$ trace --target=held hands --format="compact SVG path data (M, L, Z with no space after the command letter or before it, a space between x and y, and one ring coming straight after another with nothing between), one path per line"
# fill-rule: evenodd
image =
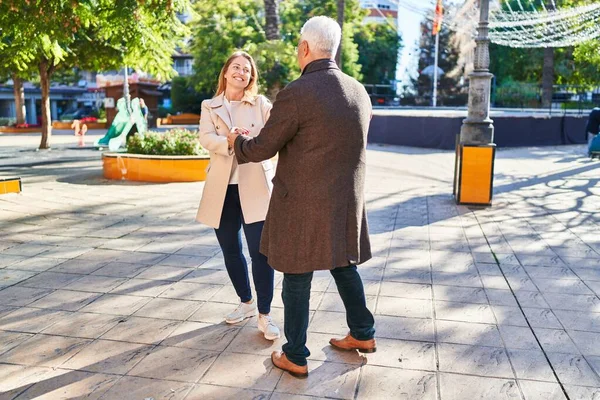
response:
M249 133L248 129L237 127L233 127L230 131L227 136L228 145L230 149L232 149L234 145L236 138L240 135L248 135Z

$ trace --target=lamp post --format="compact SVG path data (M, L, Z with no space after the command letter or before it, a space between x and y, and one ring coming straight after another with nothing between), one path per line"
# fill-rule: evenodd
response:
M124 74L123 95L124 99L125 97L126 106L127 110L130 110L130 97L128 79L128 69L127 65L125 65L124 70Z
M468 116L463 122L460 134L460 142L472 144L486 144L493 143L493 122L489 117L491 86L491 79L493 75L489 71L489 31L488 26L489 4L489 0L480 0L480 18L478 28L478 35L475 40L476 44L474 59L474 70L469 75L468 112Z
M495 145L493 141L494 132L493 121L489 118L490 106L491 82L492 75L489 71L489 31L488 27L489 5L489 0L480 0L480 17L477 30L476 45L474 57L474 70L469 75L468 110L467 118L463 122L457 142L456 156L454 193L457 203L462 204L490 205L493 191L493 172L495 153Z

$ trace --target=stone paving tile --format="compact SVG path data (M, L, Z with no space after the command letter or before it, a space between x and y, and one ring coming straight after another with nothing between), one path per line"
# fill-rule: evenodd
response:
M218 357L219 353L206 351L164 346L158 346L129 372L128 375L149 378L195 383L202 377Z
M520 350L512 349L508 351L510 361L515 371L517 379L525 379L550 382L556 382L556 379L548 362L544 354L541 350Z
M433 323L431 319L424 319L384 316L379 316L376 320L376 337L380 338L397 339L412 340L432 342L434 341ZM344 335L347 333L347 329L343 334Z
M440 371L475 375L491 377L508 378L514 378L505 348L486 347L454 344L439 343L438 347Z
M102 339L131 342L131 343L152 344L157 344L165 339L180 325L180 321L164 320L129 316L119 320L117 324L101 336Z
M488 304L488 300L486 296L486 291L481 288L475 288L439 285L433 285L434 296L436 300L439 300L453 302L472 303L477 304Z
M567 399L558 383L543 382L523 380L519 380L518 382L521 388L525 398L525 400L565 400Z
M560 380L564 384L600 387L600 378L592 369L584 357L576 354L556 353L547 353L547 355L550 360L552 366Z
M193 349L213 351L224 351L240 332L241 328L235 325L229 325L224 323L216 325L206 323L192 322L187 321L181 324L161 344L166 346L181 347Z
M488 377L470 376L445 373L440 373L440 392L442 400L465 400L463 399L476 400L505 399L524 399L521 395L516 382L512 379L501 379Z
M41 382L49 381L54 377L60 375L65 372L55 368L27 366L19 365L0 364L0 395L4 396L3 399L12 399L36 383Z
M171 281L150 280L144 279L138 279L134 278L128 280L111 291L110 294L121 295L125 295L145 297L156 297L162 293L175 283Z
M20 283L19 286L22 286L32 288L57 289L63 288L69 284L73 282L82 278L82 276L80 275L62 273L48 272L42 272Z
M175 283L159 295L160 298L187 300L204 301L211 299L222 287L222 285L217 285L182 282Z
M109 330L114 326L118 324L121 319L119 316L88 313L76 312L78 313L71 313L58 320L41 332L46 334L75 337L83 338L96 339Z
M33 334L13 332L0 331L0 355L7 352L12 349L19 345L33 336Z
M104 294L93 302L81 309L80 311L104 314L127 316L132 314L144 306L150 299L135 296Z
M99 400L108 400L121 398L125 392L129 398L136 399L146 399L151 398L155 400L182 400L190 390L193 385L188 383L162 380L134 377L123 377L102 396Z
M130 370L152 350L152 346L123 342L104 340L96 340L84 348L67 361L62 363L61 368L93 372L116 374L120 375L125 374Z
M23 271L19 270L6 269L2 269L0 272L0 288L8 287L14 285L18 283L26 280L36 275L36 272Z
M91 293L68 290L56 290L50 294L30 304L30 307L35 308L43 308L67 311L76 311L92 302L102 295L99 293Z
M434 305L435 305L436 319L441 320L455 321L470 322L488 324L495 324L496 320L491 306L484 304L475 304L452 302L437 300Z
M92 341L85 339L46 335L37 335L32 337L5 353L0 358L1 362L24 365L42 367L58 367L74 355Z
M98 276L102 276L122 278L132 278L145 270L150 267L145 265L141 265L133 263L110 262L100 268L92 272L91 275Z
M110 261L99 259L101 260L96 260L92 259L90 260L77 257L79 258L74 258L58 265L52 268L50 272L62 273L77 274L88 275L86 274L92 273L108 263Z
M569 331L568 333L570 337L576 346L576 347L583 355L588 356L600 356L600 333L595 332L591 332Z
M265 339L263 334L254 326L246 326L239 330L239 331L231 343L227 346L226 351L230 352L251 354L258 355L262 355L268 358L273 351L280 350L281 345L285 343L285 339L281 339L273 341ZM309 337L313 336L312 332ZM308 348L309 343L307 343Z
M278 397L281 394L273 394L271 397L271 391L263 391L238 388L233 388L221 386L202 384L195 385L195 386L185 398L187 400L237 400L241 399L264 400L270 399L271 400L294 400L290 397ZM314 397L305 397L309 400L314 400Z
M409 371L377 366L372 366L368 365L363 368L361 383L358 392L357 399L396 399L403 398L419 400L432 400L437 399L437 390L436 377L435 373L420 371Z
M13 331L33 333L38 333L51 326L67 316L69 313L61 311L30 308L20 308L0 318L0 329Z
M195 312L199 308L202 303L198 301L192 301L176 299L159 298L151 299L145 298L142 302L143 306L140 306L137 312L135 312L135 316L144 317L177 320L184 321ZM139 296L137 299L141 299Z
M61 374L35 384L14 400L44 399L65 398L84 398L92 400L98 399L118 381L120 377L116 375L96 374L87 372L63 370L57 369Z
M273 366L269 358L259 355L244 354L224 352L219 355L205 375L201 378L200 383L210 384L251 389L273 391L280 381L283 371ZM235 374L230 373L232 364L238 366Z
M567 332L561 329L552 329L534 328L534 333L540 342L542 347L545 352L558 352L575 354L580 352L579 351L567 333Z
M285 372L276 387L274 392L279 392L293 394L303 394L312 396L333 398L340 399L353 399L358 381L360 368L358 365L315 361L309 365L309 375L307 379L297 379ZM391 369L397 374L399 370Z
M5 268L10 269L15 269L25 271L39 272L43 272L48 270L58 265L67 261L67 259L52 258L38 257L31 257L21 261L17 262L10 265ZM1 255L4 257L4 254Z
M475 323L451 321L440 321L436 321L437 335L437 342L476 345L482 346L503 347L502 341L496 325Z
M587 400L597 398L600 394L600 387L586 387L570 385L565 385L565 388L568 394L570 399L579 400Z
M368 365L374 365L386 367L399 368L406 370L417 370L436 371L436 360L435 347L434 343L420 342L404 340L398 340L379 338L377 340L378 350L377 352L365 355Z
M192 269L188 268L167 266L152 266L135 277L141 279L160 280L171 281L175 282L180 280L184 277L192 272Z

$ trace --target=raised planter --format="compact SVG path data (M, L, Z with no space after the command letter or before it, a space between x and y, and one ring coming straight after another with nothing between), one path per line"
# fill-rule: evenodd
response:
M73 129L72 126L73 122L71 121L54 121L51 126L55 129L68 130ZM106 129L107 125L105 122L85 122L81 125L85 124L86 125L88 130L93 129Z
M161 118L157 119L157 126L172 125L199 125L200 115L195 114L191 113L183 113L185 114L173 115L169 115L165 118Z
M16 133L41 133L42 128L41 127L21 128L2 126L4 127L0 127L0 133L7 133L11 134Z
M204 181L206 178L206 170L210 161L208 156L166 156L146 155L123 153L103 153L103 171L104 177L108 179L150 182L183 182Z

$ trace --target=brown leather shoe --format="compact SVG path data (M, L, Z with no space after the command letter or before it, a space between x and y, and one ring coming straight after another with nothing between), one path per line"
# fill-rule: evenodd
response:
M303 366L300 366L288 360L285 353L278 351L274 351L271 356L272 363L277 367L283 370L289 372L293 376L299 378L308 378L308 369L307 365Z
M376 339L362 340L358 340L353 338L349 333L344 339L338 339L332 338L329 343L334 347L339 349L346 350L357 350L362 353L372 353L376 352Z

